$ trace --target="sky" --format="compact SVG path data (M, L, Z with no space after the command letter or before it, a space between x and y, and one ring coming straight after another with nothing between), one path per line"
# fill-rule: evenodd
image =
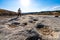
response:
M35 12L46 11L59 10L60 10L60 0L0 0L0 8L3 9L4 9L17 12L18 8L21 8L21 11L24 12Z

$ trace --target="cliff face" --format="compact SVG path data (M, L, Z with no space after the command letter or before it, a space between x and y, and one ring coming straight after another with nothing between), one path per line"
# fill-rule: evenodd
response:
M17 15L17 13L15 12L2 9L0 9L0 16L8 16Z

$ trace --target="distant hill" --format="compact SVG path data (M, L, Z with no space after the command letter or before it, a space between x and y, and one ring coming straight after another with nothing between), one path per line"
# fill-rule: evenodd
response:
M46 11L36 12L24 13L22 14L25 15L31 15L29 14L36 15L60 15L60 10L56 10L54 11Z
M6 15L11 16L12 15L13 16L18 14L15 12L3 9L0 9L0 16L8 16Z
M47 11L35 12L23 13L21 14L24 15L60 15L60 10L57 10L53 11ZM15 16L19 13L11 11L2 9L0 9L0 16Z

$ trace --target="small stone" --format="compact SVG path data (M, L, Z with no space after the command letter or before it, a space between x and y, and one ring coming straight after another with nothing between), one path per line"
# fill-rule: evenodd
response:
M33 23L32 19L31 21L30 19L29 23Z
M40 28L38 29L43 28L44 28L44 25L40 23L39 22L36 26L36 28Z
M54 17L58 17L60 16L56 16Z
M6 28L4 26L0 25L0 29Z
M23 26L26 26L28 24L26 23L23 23L19 25Z
M33 37L29 37L25 40L42 40L42 38L38 36L31 36Z
M33 21L38 21L38 19L33 19Z
M27 25L27 23L22 23L25 25Z
M18 25L21 23L15 22L14 22L11 24Z

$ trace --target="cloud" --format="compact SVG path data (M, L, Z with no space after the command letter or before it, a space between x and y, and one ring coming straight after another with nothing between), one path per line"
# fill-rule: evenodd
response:
M60 10L60 6L51 6L47 7L46 5L46 7L42 7L41 4L39 4L35 2L33 1L35 0L19 0L20 7L23 13L24 12L34 12L47 11L51 11L56 10Z
M47 7L41 10L45 11L49 11L60 10L60 6L49 6L51 7Z
M50 9L52 10L60 10L60 6L55 6Z

